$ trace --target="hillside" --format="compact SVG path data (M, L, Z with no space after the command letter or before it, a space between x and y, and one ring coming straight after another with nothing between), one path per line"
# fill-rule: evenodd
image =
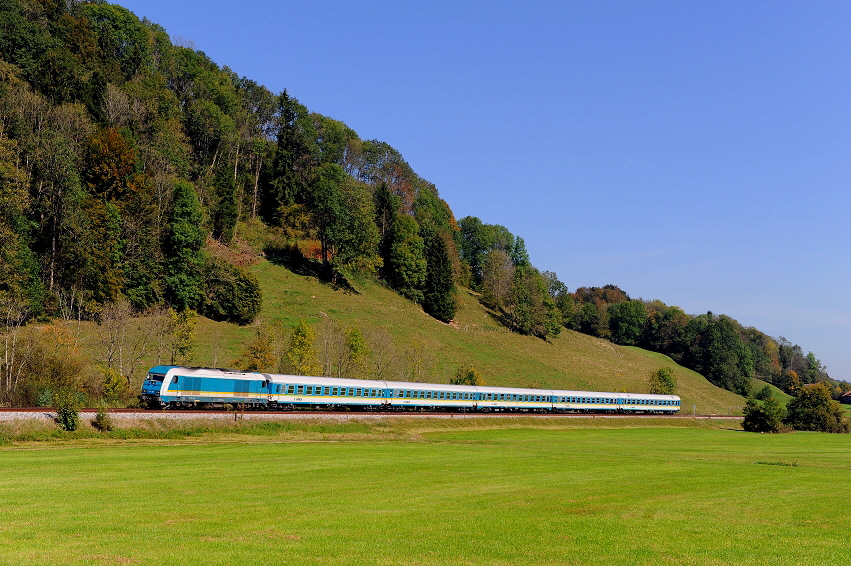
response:
M260 323L278 320L290 328L302 317L317 326L322 325L323 313L342 326L357 326L368 340L383 328L390 336L394 351L402 354L413 344L421 344L433 356L434 368L428 379L446 383L460 365L474 364L489 385L524 387L528 386L572 389L646 391L648 373L664 365L674 368L684 409L691 411L694 404L699 413L726 413L739 411L745 402L742 397L714 386L699 374L675 364L666 356L633 347L618 346L607 341L566 329L549 343L538 338L511 333L498 326L470 290L458 289L459 306L454 323L444 324L425 314L420 307L378 284L368 281L354 283L356 293L337 290L308 276L301 276L265 260L249 268L260 280L264 301ZM239 354L240 344L249 341L253 334L252 329L202 318L197 327L198 344L194 364L228 366Z
M117 385L139 379L137 363L145 348L127 351L116 318L147 317L162 360L165 328L194 310L206 317L197 329L202 340L196 363L227 366L239 355L240 345L256 336L250 325L280 322L289 330L300 317L327 328L329 320L339 326L336 337L356 325L392 374L445 381L460 365L475 364L490 383L605 389L641 389L647 372L670 360L627 347L639 347L664 354L730 391L748 395L754 376L792 393L803 384L830 380L820 360L800 347L711 312L693 315L658 300L644 302L612 284L571 290L553 273L534 266L521 236L471 215L458 220L434 184L419 175L387 141L363 139L342 121L310 111L285 89L280 94L215 62L202 52L174 43L162 27L106 2L0 2L0 9L0 139L0 336L11 348L0 363L0 403L21 404L87 383L92 395L115 395ZM353 278L347 294L269 263L250 264L258 254L303 267L325 283ZM58 320L78 322L74 338L24 331L25 342L18 341L19 329ZM700 393L697 388L692 405L717 398L720 409L739 397ZM108 339L88 331L97 324L115 331ZM93 355L77 358L76 339ZM849 386L831 383L835 396Z

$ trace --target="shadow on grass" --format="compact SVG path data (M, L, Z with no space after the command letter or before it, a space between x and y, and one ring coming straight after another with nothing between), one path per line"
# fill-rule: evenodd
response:
M296 246L286 247L268 247L264 250L265 256L271 263L285 268L298 275L312 277L323 283L329 285L336 290L341 290L348 293L359 294L345 276L319 260L304 257L300 250Z

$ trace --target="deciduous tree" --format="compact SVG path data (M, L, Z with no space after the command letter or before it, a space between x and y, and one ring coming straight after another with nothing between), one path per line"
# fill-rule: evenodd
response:
M670 367L664 366L650 373L648 381L650 394L669 395L673 395L676 387L676 380L674 376L673 371Z
M836 433L848 432L851 425L844 416L844 412L837 401L832 400L830 389L824 382L810 385L803 386L797 396L788 403L786 417L784 421L795 429Z

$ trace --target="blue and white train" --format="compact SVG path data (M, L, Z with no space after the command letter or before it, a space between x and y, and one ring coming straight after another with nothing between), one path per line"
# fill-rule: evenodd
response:
M157 408L221 407L227 404L242 405L247 408L273 410L322 409L455 411L460 412L618 413L671 414L679 412L680 400L679 396L626 393L531 389L346 379L273 374L175 366L156 366L151 369L143 384L140 399L149 406Z

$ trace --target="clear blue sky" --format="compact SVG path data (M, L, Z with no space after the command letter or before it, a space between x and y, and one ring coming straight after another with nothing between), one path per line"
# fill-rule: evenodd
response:
M128 0L121 4L191 42L215 61L278 92L285 88L311 110L344 121L364 139L384 140L400 151L417 173L435 184L458 218L471 214L524 237L534 265L554 272L571 288L617 284L633 297L662 300L692 313L723 313L776 337L781 335L821 358L833 378L851 380L851 40L851 3L845 1L617 2L312 1Z

